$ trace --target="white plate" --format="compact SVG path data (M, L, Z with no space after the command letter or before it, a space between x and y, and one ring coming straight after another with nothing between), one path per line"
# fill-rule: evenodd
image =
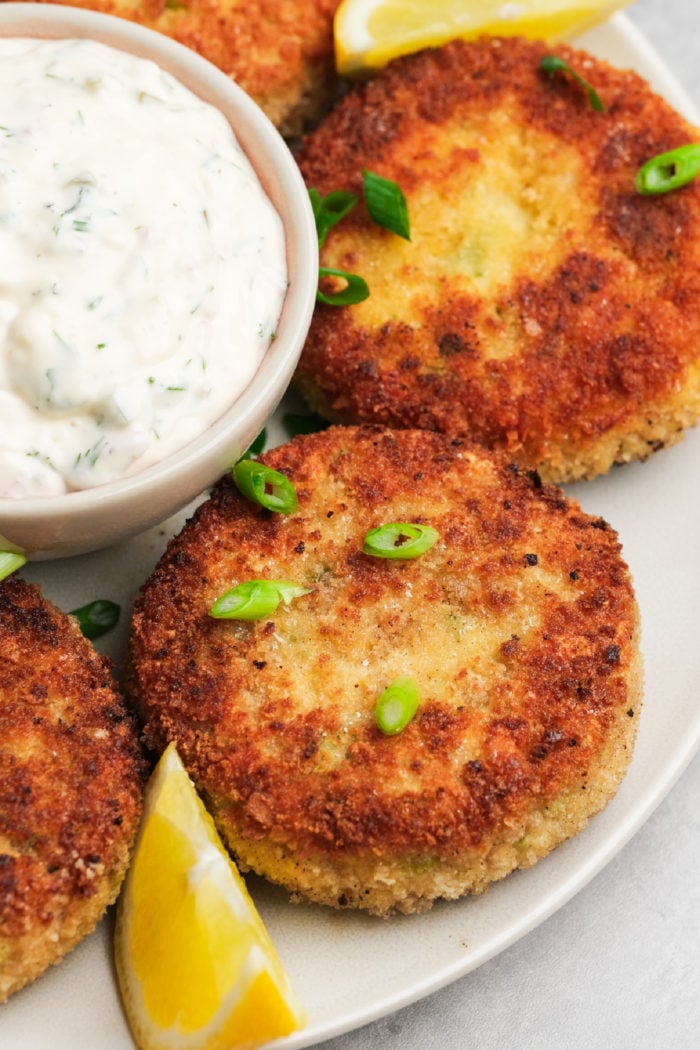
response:
M287 1050L310 1046L402 1007L476 968L536 926L580 890L639 828L676 780L700 744L700 710L696 702L700 678L700 647L696 640L700 616L700 497L696 483L696 465L700 460L700 430L694 430L680 446L657 454L648 462L614 470L609 476L570 490L589 512L602 515L618 529L635 580L643 618L643 645L646 667L646 697L633 764L615 800L585 831L530 870L512 875L481 897L437 906L426 915L381 921L362 915L287 904L286 895L254 879L249 884L309 1015L307 1029L278 1045ZM61 964L0 1008L0 1042L4 1050L134 1050L122 1013L111 962L111 916ZM184 514L127 544L76 560L31 566L24 575L41 583L46 594L67 610L99 595L122 602L124 620L102 647L119 661L124 651L128 613L135 591L156 563L168 536L180 529ZM586 47L618 65L635 67L675 105L693 118L692 105L642 37L621 15L581 39Z

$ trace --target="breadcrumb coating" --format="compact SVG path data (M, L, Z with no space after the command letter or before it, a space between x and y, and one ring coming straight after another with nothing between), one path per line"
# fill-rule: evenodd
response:
M370 285L370 298L345 309L318 305L296 377L297 386L315 410L335 421L433 429L499 449L549 480L561 482L593 477L617 463L645 457L676 440L700 417L700 181L659 197L640 196L633 179L644 160L699 138L700 134L634 73L616 70L582 51L562 46L553 49L594 86L605 108L596 112L581 85L563 71L551 77L538 68L549 47L521 39L483 38L405 57L346 95L304 142L298 158L306 183L324 195L339 188L362 194L361 175L365 167L399 183L407 198L411 224L410 243L372 224L362 203L328 235L320 260L324 266L362 275Z
M59 611L43 598L38 588L13 575L0 583L0 873L0 1002L57 962L97 925L107 906L115 900L128 865L140 815L144 766L136 727L117 692L106 660L97 654L83 636L74 618Z
M283 885L294 895L337 907L359 907L381 915L425 910L435 900L480 891L515 868L527 867L577 831L613 796L631 758L641 694L637 606L615 531L530 473L477 447L426 431L333 427L319 434L297 438L261 457L267 465L287 475L298 489L299 509L288 515L270 513L244 499L226 477L170 546L137 600L133 619L129 688L145 719L146 741L157 750L173 740L239 864ZM214 620L207 612L217 597L242 581L288 579L310 590L259 621ZM424 523L438 529L439 541L416 560L390 560L361 553L365 531L388 522ZM375 724L375 703L386 686L404 674L414 678L421 698L416 716L398 736L385 736Z

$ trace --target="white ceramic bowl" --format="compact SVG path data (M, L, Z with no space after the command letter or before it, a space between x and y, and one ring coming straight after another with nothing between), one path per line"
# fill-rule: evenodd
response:
M44 4L0 3L0 37L90 38L152 60L225 114L284 225L289 283L274 341L253 379L226 412L198 438L172 456L128 478L87 490L52 497L0 500L0 549L22 550L31 560L77 555L124 540L165 519L199 495L243 453L282 398L292 376L311 320L317 283L318 255L315 225L305 186L293 157L275 128L254 102L224 74L195 53L164 36L127 21L85 10Z

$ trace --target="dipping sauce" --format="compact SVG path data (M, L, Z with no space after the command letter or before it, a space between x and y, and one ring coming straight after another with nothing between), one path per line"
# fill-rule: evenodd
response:
M255 373L274 335L287 285L284 236L280 218L268 200L225 117L152 62L89 40L46 40L0 39L0 497L48 496L99 485L139 471L178 450L203 431L230 406Z

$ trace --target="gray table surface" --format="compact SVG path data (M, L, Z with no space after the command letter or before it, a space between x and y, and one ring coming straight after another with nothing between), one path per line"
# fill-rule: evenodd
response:
M616 858L578 895L540 927L486 965L439 992L373 1024L321 1044L319 1050L601 1050L698 1050L700 1046L700 759L698 755L651 818ZM628 17L640 28L700 109L700 0L637 0L628 10Z

